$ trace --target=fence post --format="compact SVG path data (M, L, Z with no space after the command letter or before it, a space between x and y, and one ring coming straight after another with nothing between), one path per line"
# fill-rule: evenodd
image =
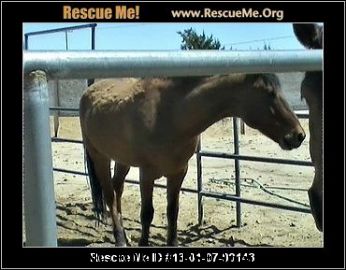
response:
M233 122L234 142L234 153L235 155L239 155L239 143L238 124L238 118L233 117ZM236 157L235 160L235 178L236 196L240 198L241 193L240 178L240 168L239 161ZM236 203L236 216L237 228L241 227L241 204L238 200Z
M91 50L95 50L95 31L96 23L95 25L91 27ZM93 84L95 80L94 78L92 79L88 79L87 81L87 85L89 86Z
M27 50L28 50L28 35L26 34L23 36L25 37L24 44L24 49Z
M240 126L241 130L241 134L244 135L245 135L245 124L243 120L241 119L240 118L240 122L241 128Z
M51 81L52 82L48 85L52 88L50 90L52 93L51 98L52 96L53 107L60 107L59 90L59 80L55 79ZM59 121L60 111L54 111L53 114L54 133L54 137L58 137L59 127L60 123Z
M25 75L24 86L24 169L24 206L25 218L26 246L48 246L53 247L57 246L56 208L55 203L53 175L49 115L48 90L46 75L43 71L35 71Z

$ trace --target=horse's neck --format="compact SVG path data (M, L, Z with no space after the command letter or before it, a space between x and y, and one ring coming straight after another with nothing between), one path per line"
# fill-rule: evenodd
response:
M182 136L196 136L202 132L214 123L228 116L239 116L239 101L243 85L241 82L244 78L229 75L231 76L212 77L203 81L203 83L196 87L185 96L182 102L177 109L176 125L178 126L179 132Z

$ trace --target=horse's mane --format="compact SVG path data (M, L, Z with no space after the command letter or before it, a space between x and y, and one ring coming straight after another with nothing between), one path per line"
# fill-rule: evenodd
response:
M209 76L202 76L180 77L159 77L160 80L168 82L172 82L176 88L176 91L187 91L189 92L195 89L195 87L199 85L207 82L211 82L220 79L233 77L235 81L239 81L239 82L244 80L253 83L260 79L264 85L274 89L282 88L280 82L276 74L264 73L252 74L232 73L230 74L217 75ZM152 78L143 78L142 81L147 83L152 81Z
M277 75L272 73L261 73L257 74L247 74L246 78L250 81L253 82L254 82L260 79L263 81L264 85L270 87L274 89L281 88L281 85L279 79Z

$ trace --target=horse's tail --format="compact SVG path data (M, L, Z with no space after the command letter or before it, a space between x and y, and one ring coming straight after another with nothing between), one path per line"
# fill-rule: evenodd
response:
M94 209L93 209L98 221L101 221L104 217L106 206L104 201L104 197L101 185L99 180L97 177L94 166L94 163L88 151L86 146L84 147L85 151L85 161L88 169L90 186L91 186L91 192Z

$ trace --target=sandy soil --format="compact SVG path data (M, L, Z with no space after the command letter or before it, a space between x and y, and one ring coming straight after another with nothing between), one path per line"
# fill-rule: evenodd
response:
M316 229L312 216L308 214L247 204L242 204L242 228L236 228L236 215L234 202L210 198L203 198L204 212L204 220L202 225L198 226L197 213L197 195L185 192L181 192L180 209L178 223L178 240L180 246L193 247L256 246L291 247L323 247L323 235ZM111 223L110 219L98 226L92 211L90 191L86 177L58 172L54 172L58 228L58 243L62 246L114 246ZM296 206L300 205L270 194L260 189L258 183L262 184L270 191L305 205L309 204L307 192L313 177L313 168L309 167L241 161L242 197L247 198ZM246 127L246 134L240 136L240 154L302 160L310 160L308 149L309 134L299 149L288 151L281 150L279 146L253 129ZM205 190L231 194L235 194L234 179L234 160L229 160L214 158L203 158L203 186ZM140 197L138 185L126 183L122 203L125 230L132 246L137 246L141 229L139 217ZM225 119L210 127L202 136L202 150L233 153L233 139L230 119ZM81 144L63 143L59 142L52 145L54 167L84 172L83 151ZM166 197L164 189L154 188L154 205L155 213L151 231L150 245L155 246L164 246L166 239ZM78 117L62 117L60 121L59 138L81 139ZM190 160L188 173L182 186L196 189L196 161L194 157ZM138 169L132 167L127 179L138 179ZM308 134L308 120L301 120L305 130ZM159 179L156 183L165 184L165 179ZM281 187L286 189L273 189L273 187Z

